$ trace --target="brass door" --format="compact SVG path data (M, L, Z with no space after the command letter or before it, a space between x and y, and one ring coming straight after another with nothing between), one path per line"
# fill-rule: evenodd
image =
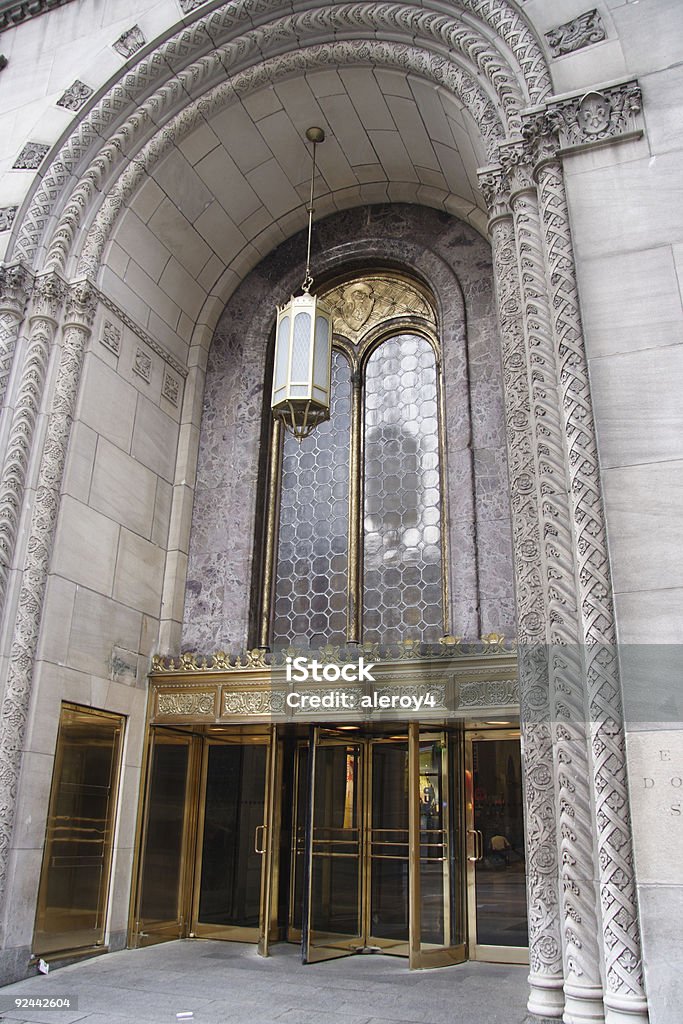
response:
M466 734L466 787L468 854L468 905L470 958L493 962L528 963L527 911L525 877L525 855L520 741L518 730L484 730Z
M276 748L271 733L253 734L237 731L207 737L204 743L195 865L192 934L201 937L257 942L261 953L267 956L271 913L271 896L273 811L271 798L276 760Z
M303 963L310 963L350 954L363 947L363 823L366 744L361 739L348 739L342 735L315 727L312 732L308 755L308 798L304 860L302 952Z
M460 748L458 735L439 730L420 729L417 723L410 724L409 773L411 847L410 896L410 967L415 968L428 968L451 965L465 960L467 953L465 940L460 800Z
M305 964L369 949L410 957L411 967L433 967L465 959L461 885L456 816L450 797L455 759L450 760L447 734L420 731L411 725L409 734L362 736L329 729L315 728L307 754L308 816L305 837L301 828L302 803L299 792L295 801L299 826L293 844L292 902L304 890L302 953ZM427 780L431 788L429 811L419 806ZM305 760L300 749L299 766Z
M34 955L44 955L101 946L104 941L124 720L122 716L65 703L61 711L38 897L33 947Z
M278 820L272 806L278 758L273 729L219 729L201 733L188 729L155 727L150 734L147 777L140 843L138 878L133 914L132 943L146 945L180 937L193 936L257 942L260 954L267 955L276 910L270 893L277 867L272 836Z
M140 848L139 869L132 941L135 945L144 946L185 936L189 928L192 888L194 843L196 830L196 793L201 738L186 732L154 728L150 735L145 803Z

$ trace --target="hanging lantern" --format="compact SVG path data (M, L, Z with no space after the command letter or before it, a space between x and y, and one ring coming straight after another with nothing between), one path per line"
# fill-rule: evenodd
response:
M330 382L332 339L332 314L317 298L305 290L302 295L291 298L288 304L278 308L272 400L273 412L298 439L303 439L320 423L330 418Z
M306 270L301 295L293 296L287 304L278 308L272 398L271 404L273 413L298 440L307 437L317 425L330 418L330 388L332 345L332 316L330 310L310 291L313 281L310 272L310 259L316 153L316 145L324 140L324 131L319 128L309 128L305 134L313 148Z

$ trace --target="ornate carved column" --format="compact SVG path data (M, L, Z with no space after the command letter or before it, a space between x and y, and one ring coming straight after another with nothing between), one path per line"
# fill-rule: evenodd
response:
M527 896L529 923L530 988L529 1011L543 1017L561 1018L564 1004L562 954L559 912L557 846L552 737L549 712L544 597L540 568L540 533L522 313L514 230L508 203L510 185L501 167L481 171L480 184L489 209L497 303L501 333L515 570L518 631L527 860Z
M29 316L29 336L16 395L0 483L0 616L4 608L22 505L28 465L33 443L34 429L41 403L51 348L64 295L64 285L55 273L36 279L32 299L32 306Z
M605 1020L598 940L599 927L595 886L596 871L591 812L586 714L582 682L582 664L577 608L574 544L570 517L562 415L558 400L558 378L536 187L523 145L512 143L501 147L501 159L508 172L521 288L537 484L538 482L542 573L547 622L550 710L553 736L559 839L565 1006L563 1020L568 1024Z
M30 275L20 263L7 267L0 268L0 407L4 404L20 324L23 318L30 287Z
M96 307L95 296L88 282L83 280L71 286L67 293L60 358L41 461L36 495L31 518L27 554L22 579L0 720L0 900L5 898L8 862L13 830L16 795L30 702L34 662L59 504L60 489L86 343L90 333Z
M527 118L523 133L533 148L545 261L550 292L550 305L569 481L569 506L577 587L577 619L584 658L583 680L587 702L590 737L591 786L594 805L593 827L596 835L605 983L605 1019L610 1024L648 1021L641 956L627 785L624 729L611 584L595 431L563 175L553 114L543 111Z

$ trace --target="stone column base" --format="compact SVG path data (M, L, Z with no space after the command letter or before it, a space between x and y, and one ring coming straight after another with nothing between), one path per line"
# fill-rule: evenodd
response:
M541 975L529 974L528 981L530 988L530 993L527 1005L528 1012L536 1019L556 1021L562 1018L564 1006L563 978L545 977Z

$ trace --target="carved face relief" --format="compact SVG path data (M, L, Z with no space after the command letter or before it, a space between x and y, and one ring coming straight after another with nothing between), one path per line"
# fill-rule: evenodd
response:
M581 127L586 134L593 136L602 133L609 127L610 121L611 108L608 98L596 93L590 93L581 101L578 116Z

